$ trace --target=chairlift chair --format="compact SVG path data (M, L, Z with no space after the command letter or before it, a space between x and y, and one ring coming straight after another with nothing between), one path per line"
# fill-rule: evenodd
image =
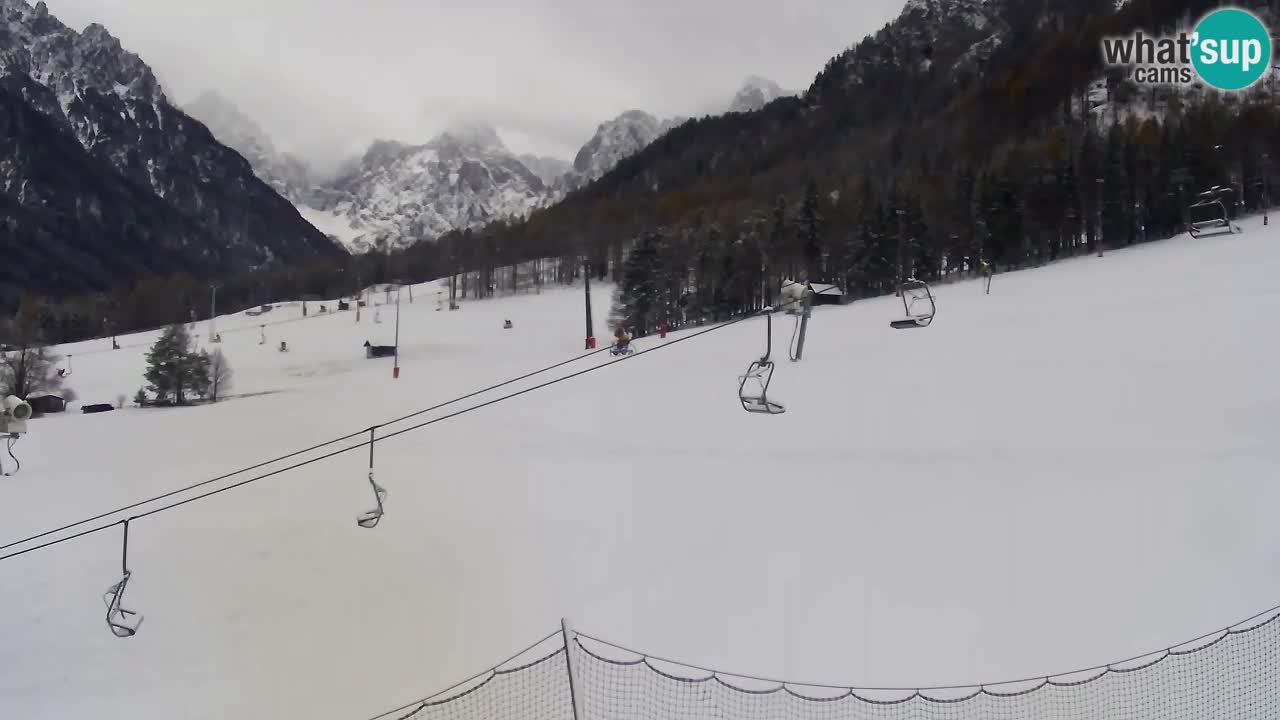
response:
M137 612L124 608L122 604L127 585L131 577L131 572L127 566L128 534L128 520L123 522L124 534L122 557L122 577L120 581L110 587L102 597L107 608L106 621L112 633L119 638L126 638L134 636L137 632L144 618Z
M1241 232L1231 221L1223 198L1232 196L1233 189L1216 186L1198 195L1198 200L1188 208L1191 219L1189 231L1194 238ZM1201 219L1195 219L1198 211Z
M116 637L123 638L131 637L136 634L143 620L143 616L122 606L123 598L131 573L126 571L122 579L107 590L103 597L107 610L106 621L111 631Z
M387 490L376 483L373 471L368 472L368 480L373 490L376 503L376 507L373 509L360 514L357 518L357 523L361 528L370 529L376 528L385 513L384 508L384 504L388 494Z
M361 528L372 529L377 527L384 514L384 504L388 493L386 489L377 484L374 478L374 454L376 443L376 427L369 429L369 455L368 480L374 494L376 505L374 509L361 513L357 518L357 523Z
M892 321L890 326L896 329L908 329L929 327L936 313L936 304L930 288L926 282L912 278L904 282L900 287L900 293L903 301L905 318L901 320Z
M770 360L772 332L772 309L766 311L767 325L767 345L765 355L751 364L745 374L739 377L739 398L744 410L750 413L777 415L786 412L785 406L768 398L768 390L775 367L774 363ZM747 389L748 381L755 381L753 388Z

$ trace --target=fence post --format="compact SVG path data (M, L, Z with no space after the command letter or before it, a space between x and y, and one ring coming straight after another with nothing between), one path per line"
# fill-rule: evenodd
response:
M577 684L577 675L571 645L574 635L570 621L566 618L562 618L562 632L565 644L566 662L574 720L586 720L581 707L581 702L576 690Z

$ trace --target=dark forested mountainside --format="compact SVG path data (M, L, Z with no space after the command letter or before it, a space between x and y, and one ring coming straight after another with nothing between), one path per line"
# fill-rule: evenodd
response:
M761 304L761 287L776 287L782 276L839 282L855 294L885 293L903 275L933 279L970 270L984 260L1005 268L1052 260L1102 243L1117 246L1177 232L1195 193L1213 184L1234 185L1239 208L1259 207L1280 141L1273 77L1246 93L1220 94L1193 88L1142 89L1103 65L1100 47L1103 36L1187 26L1218 3L1208 0L1145 0L1117 6L1110 0L912 0L898 20L829 62L803 98L778 100L756 113L705 118L682 124L599 180L524 223L491 227L468 238L446 238L444 255L457 254L463 266L485 262L484 246L537 256L587 252L601 273L607 265L618 272L625 249L641 242L659 270L679 285L662 311L675 319L729 315ZM1270 19L1277 2L1244 2Z

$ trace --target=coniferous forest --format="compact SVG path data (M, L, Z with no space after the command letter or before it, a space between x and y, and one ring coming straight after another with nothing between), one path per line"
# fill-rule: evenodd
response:
M1211 186L1230 186L1232 215L1266 207L1280 153L1280 85L1271 73L1250 91L1230 94L1195 89L1138 86L1102 63L1102 37L1186 26L1216 4L1210 0L1132 0L1117 11L1113 0L957 0L949 15L922 4L827 63L803 97L777 100L758 112L690 119L600 179L526 219L456 233L400 251L322 260L295 267L268 266L233 277L160 276L91 296L21 298L25 314L37 316L47 342L62 342L207 317L211 282L216 282L221 313L281 299L334 298L374 283L466 275L472 296L506 291L523 279L510 266L540 258L560 258L554 280L571 283L586 266L595 278L619 281L621 318L641 336L659 326L730 317L769 304L784 278L834 283L856 298L891 292L900 278L915 277L936 282L976 273L984 261L1000 272L1172 236L1185 230L1194 197ZM1270 19L1280 18L1280 1L1241 2Z

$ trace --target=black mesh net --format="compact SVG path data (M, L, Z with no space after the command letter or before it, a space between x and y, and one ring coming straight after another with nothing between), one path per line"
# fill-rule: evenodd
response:
M394 715L403 718L456 718L470 720L574 720L574 698L578 704L578 720L1156 720L1234 720L1238 718L1280 718L1280 615L1274 611L1252 623L1146 657L1066 675L969 687L898 690L823 687L749 679L648 657L582 634L573 635L568 653L560 642L538 660L491 673L438 699L425 701ZM574 671L572 688L569 679L570 660Z
M548 647L544 644L539 649L541 654L530 653L533 659L514 662L510 667L492 670L439 695L379 716L374 720L573 720L573 710L565 649L560 641Z

